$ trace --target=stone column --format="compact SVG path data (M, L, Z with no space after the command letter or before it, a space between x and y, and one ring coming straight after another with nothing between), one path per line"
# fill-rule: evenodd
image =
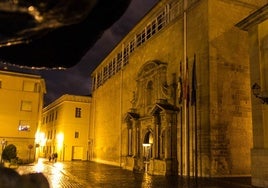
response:
M154 149L153 158L159 158L159 130L158 132L159 125L160 123L158 119L158 115L157 115L153 116L154 134L155 132L154 137Z
M132 139L133 147L132 145L133 149L133 155L136 156L137 156L137 133L136 120L133 120L133 123L134 127L133 125L132 137L133 135Z
M171 150L172 134L172 124L170 114L166 114L165 117L165 125L166 129L165 134L165 142L166 144L165 149L166 147L165 154L165 158L167 159L171 159Z

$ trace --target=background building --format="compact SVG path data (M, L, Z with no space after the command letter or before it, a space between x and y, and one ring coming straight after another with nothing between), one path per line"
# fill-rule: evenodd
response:
M252 111L253 133L253 147L251 151L251 158L252 185L260 187L268 187L268 171L265 169L268 169L268 105L268 79L267 75L268 67L268 4L263 7L259 9L237 24L242 30L248 31L249 40L250 68L250 73L252 92Z
M66 94L57 99L53 102L44 108L42 114L42 124L37 134L38 140L39 146L40 144L39 150L37 150L39 156L44 157L49 157L53 153L58 153L58 160L88 160L89 156L89 149L88 151L89 143L88 136L91 101L91 97L85 96L70 95Z
M147 170L153 174L175 174L193 176L224 176L247 175L251 174L250 150L252 146L252 126L249 69L248 41L246 33L238 29L235 24L268 2L265 0L242 0L238 1L220 0L163 0L158 3L129 33L100 64L92 74L93 85L92 108L92 121L89 138L93 140L93 159L97 161L122 166L126 168L141 171Z
M25 160L34 159L35 149L35 137L36 131L40 123L41 116L43 105L43 98L46 91L45 83L44 79L37 75L27 74L0 70L0 141L2 145L2 151L5 146L9 144L14 144L17 148L18 158Z

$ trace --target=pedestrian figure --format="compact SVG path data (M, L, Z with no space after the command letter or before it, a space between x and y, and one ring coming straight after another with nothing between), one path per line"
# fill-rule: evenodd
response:
M49 156L49 162L52 161L53 163L54 158L54 154L52 152Z
M57 159L58 155L59 154L55 153L53 155L54 162L57 162Z

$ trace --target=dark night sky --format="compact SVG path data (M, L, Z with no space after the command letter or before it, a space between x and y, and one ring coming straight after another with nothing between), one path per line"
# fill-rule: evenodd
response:
M92 72L101 61L113 48L120 40L123 36L127 34L130 29L156 4L160 0L132 0L130 5L122 17L108 29L104 33L102 36L95 44L77 64L73 67L63 70L36 70L32 72L42 75L46 82L47 93L45 96L45 104L48 104L57 98L64 94L87 95L91 94L90 76Z
M42 74L46 81L47 91L46 97L46 102L50 102L54 100L63 94L69 93L67 94L87 95L91 93L90 76L91 73L101 61L113 48L128 31L145 15L158 0L133 0L129 7L125 13L110 29L106 30L102 37L96 43L81 60L78 64L71 68L67 69L63 71L56 70L52 71L42 71L41 75Z

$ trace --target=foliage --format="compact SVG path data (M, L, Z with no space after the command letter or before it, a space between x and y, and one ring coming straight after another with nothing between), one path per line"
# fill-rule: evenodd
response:
M7 161L11 162L12 159L16 159L17 155L17 149L15 145L11 144L10 144L6 146L3 151L2 155L2 159Z

